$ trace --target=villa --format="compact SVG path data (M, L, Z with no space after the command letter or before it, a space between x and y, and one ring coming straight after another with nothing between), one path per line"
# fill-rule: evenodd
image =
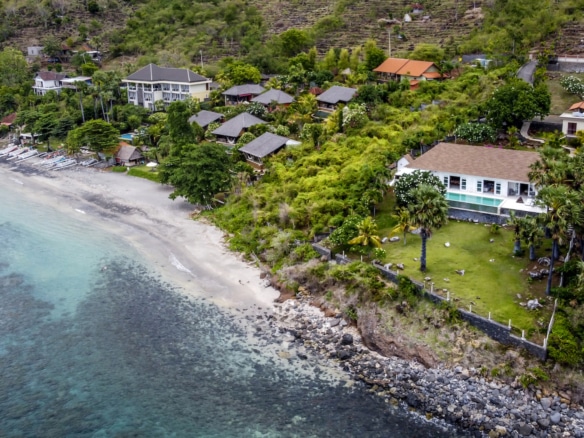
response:
M560 115L560 117L562 120L562 133L568 137L575 137L577 131L584 131L584 102L579 102L574 104L570 107L568 111Z
M243 85L237 85L230 88L222 93L225 98L225 105L236 105L251 101L251 100L265 91L265 88L260 85L256 84L245 84Z
M231 146L235 144L241 135L246 132L249 127L259 124L265 124L266 122L246 112L244 112L227 121L212 132L216 137L218 143L226 144Z
M334 111L341 104L346 104L353 99L354 95L356 94L357 90L353 88L344 87L340 86L333 86L325 91L317 97L318 104L320 110L327 111Z
M520 215L540 213L541 209L533 204L538 190L529 179L530 166L539 159L539 154L535 152L500 149L495 147L465 145L449 143L440 143L416 159L406 156L398 161L396 177L419 170L431 172L441 180L447 189L446 197L448 201L450 214L456 217L471 218L479 218L485 221L502 221L501 216L506 216L511 210Z
M444 77L440 72L438 67L434 63L426 61L421 61L397 58L388 58L383 63L373 70L378 73L378 79L382 81L393 80L398 81L405 79L410 80L410 87L414 88L418 86L421 81L444 79Z
M223 120L224 116L223 114L211 111L205 110L201 110L196 114L190 117L187 121L191 124L195 122L202 128L206 129L208 125L214 122L221 121Z
M200 75L188 69L184 69L160 67L154 64L149 64L121 81L127 84L128 96L128 103L133 105L142 106L152 111L155 109L154 103L161 100L166 108L171 102L185 100L189 97L203 101L209 98L211 80Z
M69 76L65 74L59 73L51 71L40 71L35 74L33 89L35 94L43 96L50 91L55 91L58 95L62 88L61 81Z
M257 169L263 169L263 160L279 151L289 145L297 145L301 143L272 133L266 132L239 149L239 151L243 154L250 165Z
M251 98L251 102L257 102L269 108L273 106L287 106L295 101L294 97L280 90L274 89L270 89L264 93L257 96L252 99Z

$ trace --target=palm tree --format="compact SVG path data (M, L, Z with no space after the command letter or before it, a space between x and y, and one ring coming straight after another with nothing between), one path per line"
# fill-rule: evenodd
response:
M413 228L411 221L410 212L405 208L401 208L397 210L397 214L393 215L393 218L397 219L397 223L390 233L403 233L404 247L406 244L406 236L409 231Z
M447 222L448 206L446 199L435 187L425 184L421 184L410 193L415 200L408 208L411 217L412 225L419 227L421 232L422 244L420 264L420 271L426 272L426 249L427 239L431 234L433 228L439 228Z
M521 239L528 245L529 249L529 260L533 262L536 258L535 249L535 245L540 241L543 236L543 230L538 222L536 217L530 216L522 219L521 234Z
M511 210L509 220L508 218L507 223L514 228L515 239L514 244L513 254L518 255L521 251L521 244L522 228L524 224L524 219L516 216L514 211Z
M566 234L570 225L578 224L582 224L582 209L581 200L577 193L566 186L547 186L542 188L537 195L537 201L540 206L547 208L547 212L542 215L543 224L549 230L552 240L552 252L550 260L550 266L546 290L546 294L549 295L551 291L552 280L554 263L559 256L559 245Z
M381 248L381 241L379 235L376 233L378 232L377 225L374 219L370 216L363 219L357 226L358 231L359 235L348 242L349 244L354 245L360 245L371 248Z

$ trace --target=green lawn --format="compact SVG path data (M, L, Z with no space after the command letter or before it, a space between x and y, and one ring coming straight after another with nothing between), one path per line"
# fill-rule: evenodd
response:
M514 232L502 228L498 234L491 234L489 225L452 221L448 225L436 231L427 243L427 271L423 274L419 269L420 265L421 239L418 235L408 234L405 247L402 234L399 242L382 244L387 253L386 263L403 263L405 267L403 274L420 281L429 276L435 284L435 291L448 290L457 307L467 308L472 303L472 311L485 317L491 312L492 319L506 324L510 318L514 327L527 330L535 327L536 314L521 307L518 303L534 297L543 298L543 280L532 284L528 281L526 273L520 271L535 264L526 257L512 257ZM380 228L380 236L389 236L390 228ZM465 269L464 276L458 275L455 271ZM450 243L450 247L445 246L446 241ZM517 298L517 294L521 294L521 300Z
M547 83L548 88L551 94L551 103L550 114L559 115L567 111L570 106L575 103L580 101L579 97L573 94L568 93L560 86L560 78L564 75L569 75L584 79L584 73L566 73L554 72L548 80Z
M144 178L156 182L160 182L160 178L156 167L152 168L144 165L135 166L130 168L127 175Z

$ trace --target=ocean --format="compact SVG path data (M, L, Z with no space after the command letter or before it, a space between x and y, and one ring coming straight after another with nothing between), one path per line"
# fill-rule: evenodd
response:
M337 371L315 362L277 355L281 342L276 335L254 331L255 316L220 306L205 298L189 297L146 262L130 241L108 229L107 224L92 220L82 210L65 211L26 193L26 180L3 167L0 180L0 437L399 437L451 437L455 434L394 407L357 384L352 385Z

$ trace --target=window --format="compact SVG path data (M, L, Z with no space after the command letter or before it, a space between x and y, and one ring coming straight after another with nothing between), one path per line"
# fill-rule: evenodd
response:
M449 187L449 176L444 176L443 178L443 182L445 186L445 187Z
M569 122L567 128L567 134L570 135L575 135L577 131L577 123L573 122Z
M187 85L181 85L181 92L186 93L190 92L189 91L189 86Z
M136 92L129 92L128 94L128 98L132 100L135 100L136 98Z
M166 101L170 101L171 97L171 94L167 92L163 92L163 100Z
M464 178L461 179L460 189L462 190L466 190L466 179Z
M478 192L482 192L482 188L483 182L481 181L477 181L476 187L476 191Z
M495 185L495 194L500 195L501 193L501 183L497 182Z
M162 84L162 87L163 91L170 91L170 84Z

